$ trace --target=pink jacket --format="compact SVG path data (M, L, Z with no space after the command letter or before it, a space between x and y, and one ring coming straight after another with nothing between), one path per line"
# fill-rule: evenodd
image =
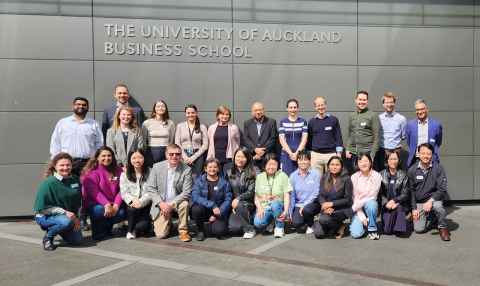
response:
M228 122L228 142L226 154L227 158L233 159L234 152L240 147L240 131L237 125ZM207 156L207 159L215 157L214 135L217 127L219 122L212 124L208 129L208 136L209 144Z
M82 180L82 193L85 204L85 207L98 204L105 205L109 203L117 204L119 206L121 205L122 201L119 184L122 169L118 167L112 179L110 179L110 174L103 165L99 165L98 167L92 170L85 175Z
M353 187L353 202L352 209L358 216L360 220L366 219L366 215L363 211L363 207L367 201L372 200L377 200L377 196L379 192L381 186L382 178L378 172L371 170L369 176L365 176L359 171L352 175L351 179Z

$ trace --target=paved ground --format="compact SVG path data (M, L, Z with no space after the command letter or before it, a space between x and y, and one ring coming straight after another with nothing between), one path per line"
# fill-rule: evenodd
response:
M420 236L413 234L409 239L383 236L379 241L355 240L350 238L319 240L307 235L290 234L282 239L274 239L270 236L257 235L254 239L247 241L240 238L232 238L220 241L210 238L203 242L182 243L176 238L165 240L150 238L129 241L121 237L77 248L61 247L53 252L46 252L41 249L40 241L43 234L33 222L0 222L0 285L97 285L190 285L194 286L211 285L383 285L480 285L480 206L451 207L449 217L452 230L452 242L442 242L434 231Z

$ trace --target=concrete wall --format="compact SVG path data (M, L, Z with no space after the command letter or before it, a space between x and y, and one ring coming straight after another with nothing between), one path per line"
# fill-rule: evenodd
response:
M354 91L365 88L371 92L371 108L381 112L380 97L386 89L400 94L398 110L410 118L414 116L413 100L421 96L430 103L431 115L441 120L445 129L441 158L448 172L450 191L454 199L480 199L480 130L480 34L478 1L428 0L369 1L219 0L135 0L41 0L0 2L0 178L1 185L0 216L30 214L36 186L48 157L49 139L56 121L70 113L71 98L84 95L92 101L91 114L100 119L102 110L111 100L112 86L118 81L127 82L135 99L148 111L157 97L166 100L176 122L183 120L183 106L187 103L198 104L203 122L212 122L216 105L223 103L233 108L235 121L239 123L249 117L249 106L255 99L265 102L270 115L277 118L284 116L284 103L289 97L299 98L304 117L312 117L312 98L320 94L328 98L330 112L339 117L344 127L348 113L353 109ZM235 31L242 29L274 30L337 31L343 35L339 44L307 44L280 42L243 42L236 37L215 43L233 46L240 44L247 47L254 56L250 58L219 58L106 56L103 49L105 23L164 24L231 28Z

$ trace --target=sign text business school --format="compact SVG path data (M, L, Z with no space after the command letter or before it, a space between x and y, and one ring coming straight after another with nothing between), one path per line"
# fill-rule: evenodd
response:
M235 30L231 28L215 27L180 26L175 25L117 24L105 23L104 32L107 39L104 43L104 53L108 55L149 56L179 56L186 55L192 57L228 57L253 58L247 42L281 42L305 44L336 44L341 42L342 38L341 33L334 31L307 31L274 29L274 30L252 28ZM197 45L195 41L201 41ZM220 40L225 43L219 44ZM233 40L234 46L230 45Z

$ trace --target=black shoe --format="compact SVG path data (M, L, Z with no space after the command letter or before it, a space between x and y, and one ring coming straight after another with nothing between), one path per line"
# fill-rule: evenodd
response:
M205 239L205 233L201 231L199 231L196 236L196 240L199 241L204 241Z
M43 239L42 243L43 245L43 249L47 251L51 251L55 250L56 247L53 242L53 239L49 238L46 235Z

